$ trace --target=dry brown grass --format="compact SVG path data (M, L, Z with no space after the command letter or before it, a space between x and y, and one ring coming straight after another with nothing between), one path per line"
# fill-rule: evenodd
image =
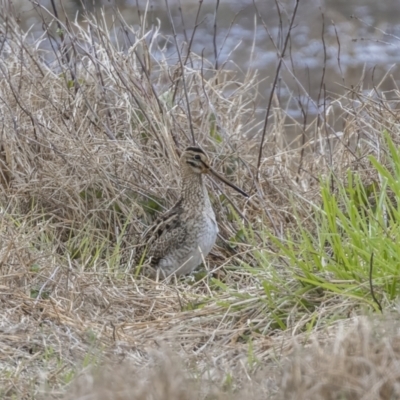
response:
M378 319L374 321L360 320L348 327L339 329L334 332L335 336L326 343L326 339L321 343L316 340L309 346L297 352L283 372L281 384L282 391L281 398L286 399L334 400L345 399L379 399L386 400L400 398L400 371L399 367L400 355L400 342L398 318L395 314L389 319Z
M297 318L296 306L288 305L287 323L293 330L284 332L274 321L270 294L266 294L262 285L277 273L289 279L281 292L290 293L291 284L283 262L263 236L267 228L282 239L297 217L310 225L311 205L319 201L318 175L333 169L338 177L344 176L347 168L361 169L368 178L367 153L380 155L381 130L393 130L398 117L388 103L363 96L357 106L341 98L326 117L328 121L344 113L346 126L339 141L324 124L310 123L311 138L303 147L285 142L283 113L277 104L264 148L259 182L255 182L258 142L248 135L261 127L254 127L254 98L257 91L257 76L249 72L241 82L232 71L214 70L204 59L192 54L193 67L185 67L186 85L192 113L194 137L214 160L214 166L253 196L250 201L209 183L222 236L208 261L213 270L199 280L186 280L173 284L157 283L132 274L128 267L120 266L120 250L128 222L140 233L156 214L176 201L179 181L178 152L192 142L179 64L162 46L165 40L156 31L149 35L134 31L118 16L116 23L127 44L122 50L115 45L104 19L88 19L83 27L71 22L62 28L68 49L69 62L58 48L45 50L21 35L11 15L1 14L0 105L0 212L0 383L2 396L18 398L61 397L73 378L91 365L119 359L126 362L112 373L102 371L83 391L78 388L75 399L89 391L93 398L111 398L101 386L108 378L122 390L137 390L137 398L144 397L145 381L128 379L126 375L143 376L139 365L148 365L149 352L158 346L167 346L202 377L211 369L215 370L217 397L226 398L218 391L230 373L239 387L261 365L273 365L290 351L293 337L315 319L307 313ZM186 377L165 365L152 398L187 398ZM332 309L351 310L353 303L338 298L315 302L315 309L322 317ZM304 385L287 369L283 391L292 397L292 387ZM278 385L274 385L254 386L255 393L276 393ZM307 381L307 371L297 366L301 357L291 365ZM153 380L161 374L150 369L142 378ZM233 205L248 221L234 215ZM201 396L196 379L192 389ZM334 149L329 153L327 134Z
M140 399L168 400L177 399L240 399L244 396L251 400L266 399L326 400L397 399L400 395L399 383L400 339L397 322L381 319L373 320L357 319L352 322L333 327L330 331L311 336L306 347L296 345L293 354L283 362L281 367L269 368L263 366L255 373L249 375L237 369L233 374L235 384L241 388L234 387L221 380L222 372L211 368L202 377L187 373L180 361L163 352L154 353L153 362L140 368L127 361L114 365L108 364L99 368L92 368L83 372L69 388L66 399L89 399L93 400Z

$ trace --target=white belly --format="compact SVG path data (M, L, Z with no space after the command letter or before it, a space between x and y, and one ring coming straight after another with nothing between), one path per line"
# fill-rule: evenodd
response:
M187 274L191 272L204 261L205 257L208 255L215 243L217 236L218 232L218 228L214 214L207 219L207 224L203 226L202 232L199 233L197 246L196 250L191 252L191 253L181 265L181 267L178 272L178 274Z
M193 243L189 243L181 249L179 256L176 253L175 257L167 257L160 261L159 266L163 270L164 274L168 275L174 272L178 275L188 274L201 264L209 253L214 245L218 234L218 227L216 222L214 213L208 213L200 230L196 239L196 244L194 247Z
M218 227L214 215L208 219L207 227L199 238L199 255L198 253L199 259L195 262L199 261L196 266L203 262L203 258L207 256L211 250L215 243L217 237L218 231Z

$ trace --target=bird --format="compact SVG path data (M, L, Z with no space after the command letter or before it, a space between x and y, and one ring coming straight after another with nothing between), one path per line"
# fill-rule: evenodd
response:
M174 275L178 276L190 274L193 270L201 264L214 245L219 231L216 219L204 181L203 175L208 174L217 178L246 197L250 197L245 192L230 182L211 168L208 156L200 147L187 147L182 153L180 160L181 190L179 199L176 204L162 215L141 235L134 259L135 265L141 265L145 261L150 267L150 275L165 278Z

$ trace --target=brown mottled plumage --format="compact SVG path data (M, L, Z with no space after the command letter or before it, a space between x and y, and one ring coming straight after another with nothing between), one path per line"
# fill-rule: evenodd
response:
M218 174L210 167L208 158L201 148L193 147L188 147L183 153L180 160L181 178L181 198L173 207L155 221L153 225L143 233L141 240L142 245L137 249L135 260L136 265L142 260L148 260L154 272L159 270L162 277L166 277L172 274L181 275L192 272L202 261L210 251L214 244L218 233L218 228L215 217L203 179L202 175L208 173L218 178L248 198L248 195Z

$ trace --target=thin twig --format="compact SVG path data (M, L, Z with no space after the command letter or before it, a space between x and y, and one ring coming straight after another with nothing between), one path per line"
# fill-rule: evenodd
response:
M182 78L182 82L184 90L187 108L189 124L192 140L192 144L195 145L196 143L193 126L192 121L190 106L186 83L185 74L185 70L180 51L179 46L177 40L177 36L175 27L170 9L168 0L165 0L168 15L173 32L173 36L176 48L181 69Z
M259 181L261 160L262 159L263 147L265 139L269 116L276 86L280 75L280 71L282 64L283 58L285 55L286 50L289 40L293 26L299 3L299 0L296 0L295 6L289 26L282 51L278 54L279 60L275 75L270 94L266 111L265 119L259 148L259 153L258 157L257 164L256 180Z
M214 52L215 64L214 66L215 70L218 70L218 56L216 39L217 33L217 16L219 5L219 0L217 0L216 3L216 5L214 17L214 21L213 30L214 28L213 35L213 42Z
M381 313L383 313L383 310L381 304L376 297L374 291L372 279L373 271L373 262L374 254L372 251L370 259L369 280L369 282L371 295L374 301L377 305Z
M197 31L198 26L203 22L198 21L202 4L203 4L203 0L199 0L199 6L197 10L193 31L190 39L188 45L187 53L184 62L184 66L186 66L187 61L190 60L191 67L193 68L193 62L191 56L191 50L196 31ZM179 77L176 83L175 82L175 87L174 92L172 98L172 103L176 103L175 102L176 95L178 91L180 78ZM196 87L196 92L198 89L196 85Z

